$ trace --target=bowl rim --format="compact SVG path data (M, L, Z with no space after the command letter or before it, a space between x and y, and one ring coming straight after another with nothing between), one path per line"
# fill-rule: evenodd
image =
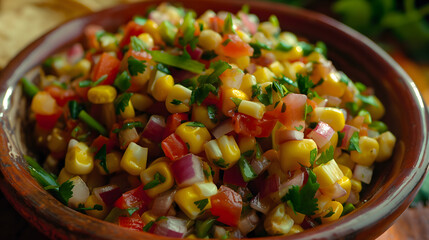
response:
M247 4L252 8L263 8L268 11L276 9L288 14L296 15L327 26L337 32L349 37L356 44L373 54L400 77L398 81L404 84L408 88L408 92L416 104L422 132L422 146L419 153L418 158L412 167L411 175L402 182L392 181L391 188L377 194L387 197L381 202L372 199L361 207L365 211L360 211L375 217L369 219L362 215L350 214L333 223L319 226L314 229L292 236L288 236L288 239L296 239L312 237L319 238L335 238L349 234L354 234L358 231L362 230L393 213L399 210L400 203L406 200L410 195L415 194L425 174L428 163L428 114L423 100L415 84L411 79L387 53L366 37L331 18L324 15L307 10L292 7L277 3L269 3L258 1L247 2L240 0L204 0L203 2L209 2L226 3L228 7ZM10 139L6 137L4 128L6 128L5 122L11 90L23 75L41 62L45 57L59 50L59 48L46 55L47 49L54 39L61 39L65 29L86 25L104 14L118 12L131 6L141 6L165 1L152 0L136 3L119 5L99 12L93 13L68 21L53 29L29 45L16 55L0 73L0 98L2 103L0 107L0 119L2 124L1 137L5 144L10 144ZM11 156L7 155L1 162L0 167L5 179L22 198L30 201L30 207L36 210L40 204L47 204L64 214L82 218L80 229L76 229L80 234L93 235L98 238L112 239L116 236L136 238L151 238L155 237L146 233L132 232L113 224L108 224L109 234L90 231L83 226L89 223L95 226L103 226L106 222L81 214L61 204L48 194L51 201L30 199L29 196L22 196L23 190L13 178L18 176L8 176L8 168L12 167L22 170L20 164L15 164ZM25 183L33 186L39 194L46 193L27 172L27 176L32 179L26 179ZM54 215L50 221L60 223L63 216ZM195 2L198 0L180 0L185 3ZM62 228L70 230L66 223L62 223ZM323 232L313 236L315 230ZM270 239L280 239L285 237L270 237ZM159 239L169 239L161 236L155 236ZM406 189L405 186L414 186ZM336 228L339 224L342 228Z

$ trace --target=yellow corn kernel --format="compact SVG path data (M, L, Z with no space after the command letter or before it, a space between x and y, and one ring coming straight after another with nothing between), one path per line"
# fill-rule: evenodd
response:
M237 66L241 69L245 69L249 66L250 62L250 57L248 56L241 56L243 57L236 58L234 61Z
M238 108L238 112L251 116L257 119L262 119L263 116L265 112L265 105L259 102L248 101L246 100L242 100Z
M194 121L202 123L210 130L216 127L218 121L219 120L215 119L215 122L209 118L208 109L208 107L203 105L199 105L195 104L192 108L192 121Z
M279 159L281 168L285 173L289 171L295 170L301 168L300 163L301 164L307 167L311 167L310 160L310 152L315 149L317 156L317 146L315 142L311 139L305 139L299 140L288 141L284 143L279 146Z
M287 52L279 51L275 51L273 52L277 59L281 61L286 60L292 60L301 58L303 55L303 49L299 46L294 46L291 50Z
M250 36L246 33L240 30L235 31L237 32L237 34L240 38L242 40L247 43L249 43L251 40Z
M100 164L101 160L98 160L96 165L99 171L102 175L113 174L111 173L117 172L121 170L120 162L121 162L122 155L121 153L117 151L113 151L113 152L107 154L106 157L106 167L108 171L108 173L107 174L105 170Z
M135 117L135 113L134 108L132 104L131 100L130 100L124 110L120 112L121 117L125 119L133 118Z
M338 141L338 132L335 131L329 142L326 144L320 149L319 148L319 152L324 152L330 148L332 145L334 149L337 147Z
M257 84L256 79L252 74L246 73L243 77L241 87L240 85L240 90L244 92L247 96L252 96L252 86L256 84Z
M86 144L81 142L77 142L76 140L72 139L69 143L68 150L65 159L65 167L64 167L66 171L72 174L81 175L89 174L92 170L94 166L94 161L92 153L90 153L89 148Z
M186 237L186 238L191 239L197 239L196 235L195 234L191 234L187 236Z
M158 173L163 176L164 182L160 181L158 182L161 184L156 185L156 186L146 190L146 193L152 198L156 197L157 195L170 189L174 184L174 179L171 172L169 165L165 162L159 162L158 164L152 165L148 168L142 171L140 175L141 180L145 185L154 180L155 175Z
M198 41L198 45L204 49L205 50L213 50L217 48L220 44L222 42L222 38L220 34L210 29L205 29L207 30L204 30L200 33Z
M244 153L248 151L253 151L255 150L256 142L257 144L255 137L241 137L240 136L238 145L239 147L241 152Z
M156 216L149 210L150 211L145 211L141 216L141 218L145 224L147 224L152 221L155 222L157 218L157 216Z
M109 85L101 85L93 87L88 91L88 99L91 103L98 104L102 104L111 103L115 100L117 93L115 88Z
M331 72L321 85L318 86L314 88L315 91L322 96L323 95L327 95L335 97L339 97L339 98L343 96L347 87L348 86L340 81L340 77L338 72Z
M66 133L60 129L55 127L52 131L47 137L47 146L51 152L61 152L66 150L68 142L67 141Z
M295 212L292 208L288 207L286 207L286 214L288 215L293 219L294 223L295 224L296 224L300 225L303 221L305 217L305 215L301 213Z
M179 84L175 84L172 89L169 93L165 101L165 103L167 110L171 113L179 113L186 112L190 111L190 107L189 104L192 92L191 90ZM172 104L173 100L177 100L181 102L180 104Z
M194 122L185 122L178 127L175 132L185 143L189 144L189 151L194 154L198 154L204 150L204 144L210 140L211 136L209 132L206 127L202 127L194 126L191 124Z
M345 120L343 112L340 109L328 107L316 107L310 115L311 117L310 121L313 122L320 122L320 121L324 122L328 124L336 131L340 131L344 128L345 124Z
M365 108L371 115L372 120L378 120L382 118L384 116L385 112L385 108L384 106L379 99L375 96L373 96L377 106L369 105L368 104Z
M222 153L219 147L219 145L216 139L208 141L204 146L206 155L206 157L212 162L213 162L217 161L222 158Z
M122 157L120 164L121 168L123 169L130 174L135 176L139 175L142 171L146 169L147 159L148 149L141 146L133 142L131 142L128 146L125 152Z
M300 225L294 224L290 230L289 233L285 234L289 236L290 235L296 234L304 231L304 230Z
M283 66L279 61L276 61L274 62L269 65L269 69L277 76L281 76L284 71L284 67Z
M358 193L361 192L362 189L362 185L361 181L354 178L352 178L350 179L351 183L351 190Z
M175 202L180 208L189 218L194 219L203 211L211 208L211 204L210 197L217 193L217 188L215 184L210 182L211 183L200 183L181 189L177 191L174 197ZM199 209L195 202L200 201L206 201L206 198L208 202L203 209Z
M294 224L294 222L292 218L286 213L286 209L285 204L281 203L270 212L267 216L264 222L264 226L267 233L271 235L286 234L288 233Z
M347 153L342 153L339 157L334 160L339 164L343 165L349 168L350 169L354 169L355 163L355 162L351 160L350 155Z
M146 33L143 33L139 35L138 38L143 41L148 49L150 49L154 47L154 40L150 34Z
M284 70L283 74L287 77L293 80L296 80L296 74L299 73L300 73L305 70L305 64L299 61L297 62L292 63L288 62L283 62L284 66Z
M389 131L388 131L381 134L377 137L377 141L379 144L379 152L375 161L380 162L382 162L388 159L392 156L392 154L396 141L396 137Z
M62 168L58 176L57 180L59 184L62 184L71 178L77 175L73 174L72 174L68 172L67 171L65 168Z
M317 181L320 185L320 188L326 188L330 186L343 177L344 175L339 167L335 161L329 161L328 163L322 164L315 168L313 170L317 177Z
M143 26L143 28L144 32L149 33L152 37L156 44L157 43L161 43L162 41L161 37L158 30L158 24L152 20L150 19L149 18Z
M337 161L337 164L341 171L343 172L344 176L348 177L349 179L352 178L353 173L352 172L350 168L344 165L340 164Z
M76 63L73 67L73 71L72 75L75 76L88 76L89 73L91 68L91 63L89 60L85 59L82 59Z
M148 109L153 103L153 102L152 98L147 95L143 94L135 93L131 96L131 100L133 107L139 111L144 111Z
M373 138L372 138L365 136L361 136L359 139L359 147L361 151L362 152L352 151L351 151L350 155L352 160L357 164L369 167L373 164L378 154L379 150L379 145L377 141Z
M345 176L336 182L347 192L346 195L343 196L335 199L337 201L341 203L344 203L348 199L351 192L351 183L350 178L349 178Z
M295 45L298 41L298 39L295 34L294 34L290 32L281 32L279 35L279 40L290 45Z
M216 140L222 153L222 156L224 160L227 167L225 168L228 168L232 166L239 160L240 156L240 150L233 136L229 136L225 135Z
M154 87L152 93L153 96L156 100L161 101L165 101L169 93L173 88L174 84L174 80L172 76L170 75L165 75L165 76L158 78L154 83Z
M323 214L322 215L322 223L325 223L332 222L339 219L343 211L343 206L340 202L336 201L332 201L325 205L325 210ZM331 216L327 217L323 217L327 215L328 214L332 214ZM332 211L333 213L333 214L331 213Z
M102 210L86 210L85 213L89 215L98 219L103 219L107 216L110 211L110 208L105 205L104 202L99 199L94 195L90 195L87 199L84 205L85 205L85 208L92 208L96 205L98 205L102 206Z
M317 51L313 51L307 58L309 62L316 62L320 63L326 60L323 54L322 54Z
M223 102L222 107L222 111L224 114L225 115L229 116L231 111L233 111L236 109L236 105L232 100L231 98L237 98L243 100L248 100L248 96L242 91L234 88L228 88L222 87L222 96Z
M324 195L320 195L317 199L317 202L318 208L315 212L315 217L318 216L322 215L325 211L325 206L326 206L331 202L331 198L328 197Z
M272 82L273 79L275 75L274 74L271 70L265 67L264 67L257 69L253 74L255 77L257 82L260 83L268 82Z

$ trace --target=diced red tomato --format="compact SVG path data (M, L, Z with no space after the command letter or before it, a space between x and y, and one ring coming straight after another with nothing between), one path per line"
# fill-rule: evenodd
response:
M173 133L170 135L162 141L161 146L164 152L165 156L166 156L173 161L178 159L188 153L188 149L186 144L185 143L177 134Z
M47 87L44 90L48 92L56 101L58 105L62 107L63 106L69 101L71 100L75 100L78 98L75 92L76 91L74 91L70 89L64 89L57 86L52 85Z
M118 225L129 229L139 231L143 231L144 223L142 219L137 217L118 217Z
M95 65L92 78L93 81L97 81L101 76L107 75L107 78L99 84L105 85L109 85L113 84L114 81L119 70L120 62L117 58L107 53L103 53L100 57L99 62Z
M40 91L33 97L31 105L31 110L35 113L37 124L41 127L45 129L52 129L55 125L58 119L63 113L63 109L59 107L55 99L46 91Z
M62 110L60 108L56 113L49 115L35 114L35 116L37 123L41 128L48 129L52 129L55 125L57 121L61 115L62 114Z
M94 152L98 152L101 149L103 145L106 145L106 152L109 153L113 149L114 145L114 141L104 136L100 135L92 142L91 147L94 147L96 151Z
M215 31L217 32L221 32L222 30L222 28L224 24L224 20L216 16L215 17L211 17L209 20L210 28Z
M143 27L144 26L140 25L133 21L129 21L124 30L124 35L119 45L121 48L130 43L130 38L133 36L137 36L144 32Z
M218 108L216 109L221 109L222 107L222 99L221 94L222 96L222 91L219 91L219 95L221 96L217 96L210 92L208 96L204 99L203 104L204 105L208 106L209 105L214 105Z
M232 118L235 132L242 135L246 136L263 137L268 137L271 133L276 124L277 120L272 118L264 117L260 120L250 116L243 114L239 113L235 113Z
M272 118L277 118L286 128L290 129L294 129L294 127L298 127L300 125L304 125L304 119L305 105L307 102L307 96L303 94L290 93L282 99L282 102L273 110L265 113L264 117L266 115ZM287 105L286 106L285 111L281 112L282 108L284 109L283 104ZM314 104L311 101L310 104Z
M223 38L222 44L220 44L217 50L221 56L222 55L229 57L236 58L237 58L245 56L252 56L254 51L252 47L247 43L241 40L241 39L238 35L232 34L225 34ZM227 41L229 42L224 42Z
M189 121L188 114L184 113L175 113L170 115L169 115L166 122L166 131L167 131L165 135L170 135L170 134L175 132L178 126L179 126L184 122Z
M101 26L97 25L88 25L84 30L87 41L90 48L99 49L99 43L97 39L96 34L97 32L103 30L103 29Z
M121 209L136 208L136 207L140 209L140 212L145 211L147 210L151 201L151 199L146 193L143 189L144 185L140 185L140 186L127 192L123 193L121 197L115 202L114 206Z
M214 216L218 216L217 221L218 221L233 227L237 226L240 219L242 208L242 199L240 194L229 188L223 185L222 185L219 190L217 194L211 197L211 203L212 207L210 210Z

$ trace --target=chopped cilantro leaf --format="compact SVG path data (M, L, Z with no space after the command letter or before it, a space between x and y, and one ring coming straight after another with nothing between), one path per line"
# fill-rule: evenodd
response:
M215 105L208 105L207 107L208 115L209 119L214 123L217 123L218 121L216 117L217 111L217 109Z
M166 180L165 176L164 176L158 172L156 172L154 176L154 179L146 184L143 188L145 190L151 189L159 185L160 184L164 183Z
M142 73L145 71L146 67L147 66L143 63L147 62L144 60L138 60L132 56L131 56L127 59L128 65L128 69L130 73L131 76L136 76L139 74L137 73Z
M131 46L134 51L139 52L147 48L146 44L139 38L135 36L132 36L130 39L131 42Z
M335 147L331 146L324 152L322 152L322 153L318 159L316 160L316 164L319 165L324 164L330 161L334 158L334 148Z
M259 95L257 97L260 102L266 106L274 104L273 103L272 88L272 84L265 88L266 92Z
M166 74L170 74L170 70L163 64L159 63L156 65L157 70L158 70Z
M317 148L315 148L311 150L310 153L310 164L312 167L315 161L317 156Z
M303 126L301 125L297 127L294 128L298 131L301 131L303 128Z
M97 153L94 157L95 160L100 160L100 166L102 166L104 170L108 175L109 173L109 171L107 167L106 158L106 144L104 144Z
M359 146L359 134L356 130L356 133L355 131L350 139L350 143L348 149L350 151L356 151L360 153L361 151L361 150Z
M304 76L300 74L296 74L296 80L298 88L300 93L303 94L307 95L309 93L310 89L310 88L314 86L313 82L311 80L310 81L308 76Z
M238 98L232 97L231 98L231 99L236 106L236 107L240 107L239 106L242 101L243 100Z
M210 60L218 56L215 52L214 50L210 50L208 51L204 51L201 57L201 59L206 60Z
M304 110L304 120L306 120L307 115L313 111L313 110L312 106L307 104L308 103L305 103Z
M263 43L259 42L255 42L257 43L249 43L249 44L254 50L254 52L252 56L250 57L254 58L258 58L260 57L262 53L261 49L270 50L272 49L267 45Z
M340 73L340 82L344 83L344 84L348 85L349 81L350 83L351 81L345 73L341 72Z
M170 103L174 105L178 105L182 104L182 101L175 99L173 99Z
M62 201L65 205L69 205L68 204L69 199L73 196L73 191L72 191L74 187L74 183L72 181L68 180L67 181L60 185L58 190L61 197L63 201Z
M206 207L209 202L207 198L200 200L194 202L194 203L197 207L201 211Z
M252 98L259 96L261 94L262 94L261 86L257 84L253 84L255 85L252 85Z
M199 122L190 122L185 126L196 127L205 127L205 125Z
M217 160L213 160L213 164L221 168L227 168L229 166L228 162L227 164L223 158L221 158Z
M307 168L308 176L308 181L300 190L300 186L294 185L282 199L283 202L287 202L288 205L292 207L294 211L307 215L313 215L316 210L318 210L317 203L317 198L314 197L320 185L316 181L317 179L315 173L311 169Z
M230 41L231 43L231 39L226 39L226 40L222 42L222 46L227 46Z
M132 93L125 93L119 96L119 97L115 99L114 104L115 108L115 112L118 116L119 115L121 111L122 113L128 105L131 97L132 95Z

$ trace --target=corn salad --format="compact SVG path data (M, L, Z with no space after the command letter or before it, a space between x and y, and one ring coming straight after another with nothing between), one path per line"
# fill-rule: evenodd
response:
M116 32L109 32L97 25L86 26L84 44L76 44L66 51L49 58L43 63L37 85L23 78L22 86L30 104L29 120L34 124L34 141L40 157L44 157L43 168L31 157L26 156L31 174L61 202L80 212L133 230L180 238L229 238L256 237L297 234L311 228L337 220L362 204L358 195L371 180L375 164L391 159L396 139L382 120L385 109L372 88L351 80L328 60L326 45L322 42L310 43L290 32L282 31L275 15L262 22L245 6L237 13L207 11L197 18L194 11L167 4L162 4L144 15L135 17Z

